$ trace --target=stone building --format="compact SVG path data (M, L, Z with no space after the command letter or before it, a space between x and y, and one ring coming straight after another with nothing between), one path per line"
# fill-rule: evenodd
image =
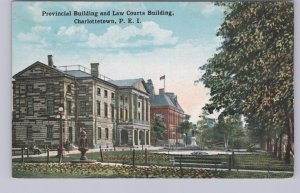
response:
M169 92L165 92L165 90L163 89L159 89L159 94L157 95L155 94L153 85L152 80L148 80L147 83L147 88L151 89L150 93L152 93L150 96L151 106L150 113L151 121L156 115L162 116L164 121L165 121L167 129L166 128L165 138L168 142L170 144L183 143L183 136L179 133L177 129L179 125L183 122L184 116L184 112L178 101L176 96L175 93Z
M53 65L52 55L48 55L48 65L38 62L36 62L13 76L13 108L12 141L14 147L19 147L25 145L35 144L39 146L46 145L51 145L55 147L59 144L60 119L57 116L59 107L64 107L62 124L63 134L63 141L69 140L73 145L78 143L79 132L80 128L85 128L88 135L88 143L90 147L107 146L111 146L114 144L135 145L140 144L149 134L150 124L145 122L143 125L140 121L146 121L144 109L139 109L136 112L136 106L142 103L139 98L148 96L147 92L143 87L138 84L130 88L119 86L106 77L99 74L99 63L91 63L91 70L85 68L81 66L65 66L57 67ZM128 133L127 137L121 135L117 133L117 127L121 134L127 123L125 117L129 115L128 120L134 120L133 127L136 131L132 132L127 126L126 129ZM124 104L122 114L120 110L118 99L122 96ZM135 133L137 131L138 141L131 140ZM132 106L126 106L126 96L128 101ZM137 105L134 97L139 97ZM132 96L128 93L132 91ZM137 121L139 115L141 119ZM142 82L142 79L137 79ZM125 111L128 107L128 112ZM118 93L120 91L120 97Z
M117 111L118 116L117 123L117 137L118 145L123 146L129 146L150 145L150 110L149 91L148 91L144 80L140 78L140 79L117 80L109 81L118 86L118 90Z

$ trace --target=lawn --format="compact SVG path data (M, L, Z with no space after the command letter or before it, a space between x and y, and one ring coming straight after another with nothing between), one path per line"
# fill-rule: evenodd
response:
M72 154L68 157L64 158L62 164L57 164L59 158L55 157L50 157L49 163L47 164L47 157L25 157L25 163L21 163L21 159L13 159L13 177L22 178L288 178L293 176L293 164L286 164L282 161L266 153L255 154L251 155L240 155L236 154L234 157L234 166L231 171L226 171L228 162L228 156L224 155L206 156L199 156L199 162L213 162L217 160L225 163L223 167L224 171L204 170L206 169L196 168L172 167L170 161L171 157L164 154L156 154L155 151L148 151L146 155L144 151L135 151L134 162L136 167L132 167L133 163L133 151L109 151L105 152L102 152L102 158L99 152L93 152L87 153L87 157L104 163L116 163L115 165L93 164L70 164L70 160L78 160L80 156L79 154ZM241 171L242 169L276 171L291 171L290 173L282 172L278 173L272 172L249 172Z

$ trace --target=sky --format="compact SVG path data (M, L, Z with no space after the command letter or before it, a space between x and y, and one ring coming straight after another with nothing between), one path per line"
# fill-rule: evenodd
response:
M194 82L202 75L198 68L206 63L207 59L211 58L223 41L215 35L223 20L223 9L209 2L119 2L115 3L109 2L13 2L12 25L12 43L13 47L12 60L12 71L13 75L37 61L47 64L47 55L53 55L54 66L80 65L90 68L90 63L100 62L99 73L115 80L142 78L146 81L152 79L157 94L159 88L164 88L164 81L159 78L165 74L165 86L166 92L174 92L177 96L179 102L186 114L191 115L191 121L196 123L204 105L209 101L209 90L200 83L195 86ZM74 19L84 20L89 19L114 19L117 24L75 24ZM74 11L105 12L110 12L110 16L74 16ZM43 11L48 13L57 12L72 12L72 16L42 16ZM164 15L148 15L148 10L155 11L172 11L172 16ZM145 12L145 15L127 15L127 11L132 12ZM124 12L124 16L112 15L112 11L119 12ZM132 18L135 23L128 23L128 18ZM119 19L124 19L125 23L119 23ZM140 22L136 22L138 17Z

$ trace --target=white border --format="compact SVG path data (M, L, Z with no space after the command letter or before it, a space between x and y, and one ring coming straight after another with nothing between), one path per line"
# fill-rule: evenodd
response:
M11 97L12 93L11 76L11 0L0 0L0 78L0 97L1 101L0 110L0 153L0 182L1 192L20 193L54 193L52 192L65 193L102 192L108 193L112 192L117 193L131 192L156 193L163 192L180 193L184 192L188 193L197 192L234 193L251 193L255 192L260 193L294 193L299 192L299 162L299 143L295 140L296 145L295 152L296 157L295 172L295 176L290 179L235 179L231 180L225 179L181 179L177 180L161 179L15 179L11 177L11 112L12 104ZM295 1L295 94L295 138L300 140L298 128L299 122L298 116L299 104L299 88L300 74L298 65L300 61L299 50L300 42L299 37L300 31L299 26L300 14L299 9L300 5L300 1Z

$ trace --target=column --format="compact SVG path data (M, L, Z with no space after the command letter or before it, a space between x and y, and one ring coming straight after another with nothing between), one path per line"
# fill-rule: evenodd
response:
M119 134L118 139L119 139L118 144L121 145L121 130L119 130L118 133Z
M128 111L129 114L129 121L132 121L133 119L133 100L132 93L129 93L129 100L128 98L129 102L129 110L128 108L129 112Z
M150 114L151 105L149 101L149 98L147 102L148 108L148 121L149 123L151 119Z
M134 147L135 143L135 131L136 130L132 129L132 144Z
M142 116L141 114L142 117L141 118L143 122L145 119L145 115L144 117L145 113L145 108L144 101L144 97L142 97Z
M139 132L138 128L137 131L137 143L138 141L137 145L140 145Z
M151 133L149 129L148 134L148 140L149 144L147 145L151 145L150 136Z
M138 106L137 108L138 104L138 95L135 95L134 98L135 107L134 110L134 119L137 120L137 110Z
M148 144L145 142L147 141L146 130L144 130L144 145Z

